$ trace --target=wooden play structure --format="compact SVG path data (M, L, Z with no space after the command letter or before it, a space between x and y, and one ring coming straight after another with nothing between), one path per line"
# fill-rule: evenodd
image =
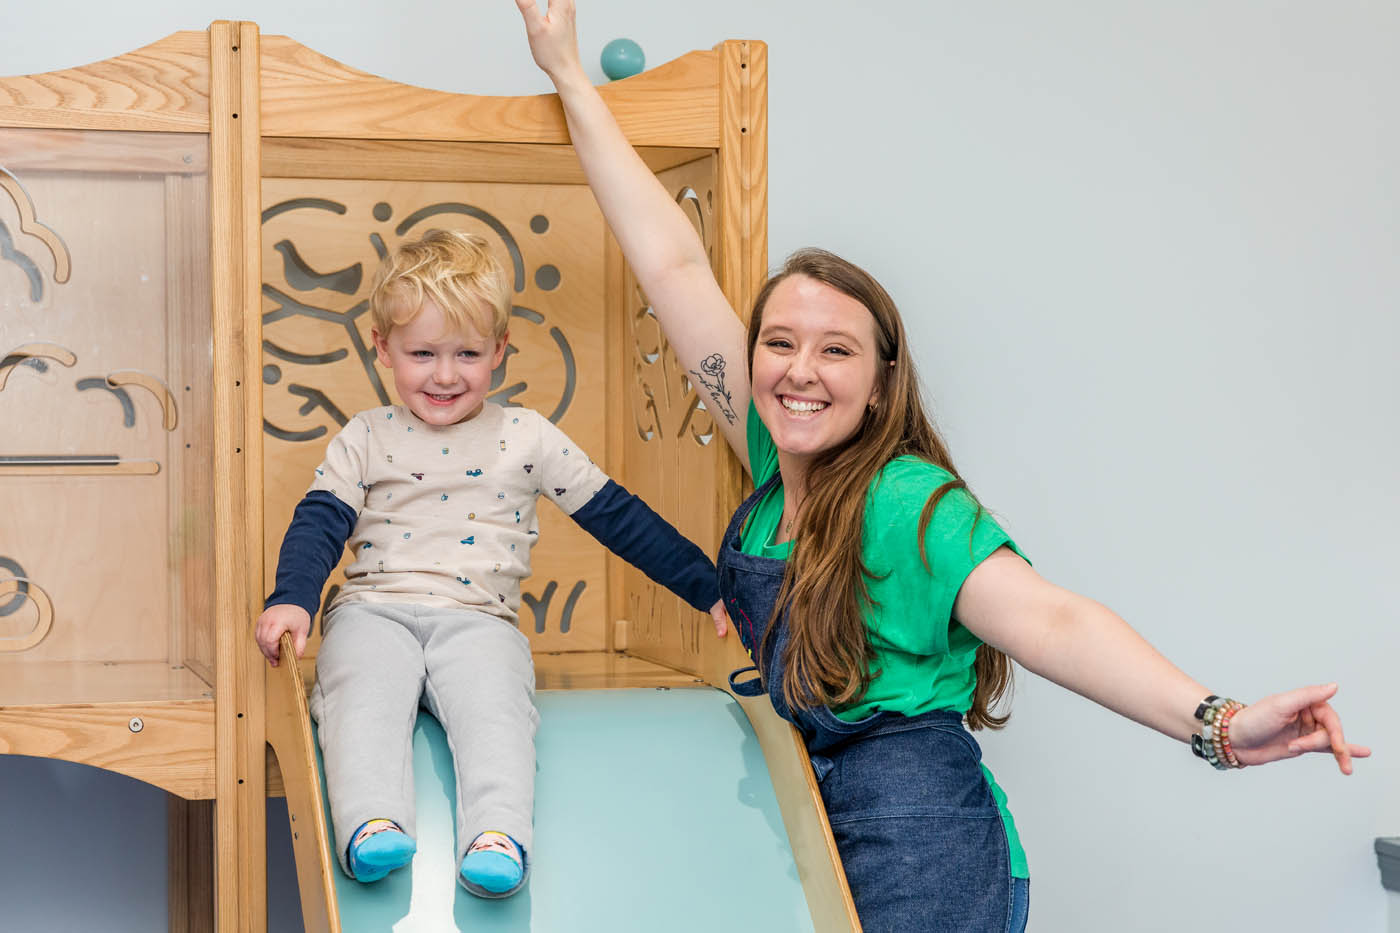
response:
M306 929L340 929L306 702L320 622L303 663L269 670L250 636L287 522L328 440L353 412L391 402L392 382L375 368L366 299L378 257L400 239L439 225L475 231L492 243L516 285L511 340L491 398L543 411L608 471L712 553L742 491L742 473L670 350L587 190L554 95L491 99L412 88L357 71L249 23L219 22L106 61L50 74L0 79L0 534L0 753L58 758L120 772L169 791L171 930L266 928L265 795L287 796ZM759 42L728 41L602 89L626 134L696 224L733 306L746 309L766 273L766 48ZM736 639L715 640L707 619L608 554L557 511L545 508L519 624L534 646L539 690L724 686L728 672L749 663ZM815 930L858 930L807 758L796 734L763 700L742 703L773 784Z

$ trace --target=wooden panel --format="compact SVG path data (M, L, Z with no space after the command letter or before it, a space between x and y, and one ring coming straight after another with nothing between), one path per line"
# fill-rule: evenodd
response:
M63 126L98 129L204 132L208 127L208 44L205 32L179 32L152 44L115 58L80 67L43 74L0 78L0 126L58 127Z
M547 415L599 464L606 463L603 398L605 382L601 313L601 217L587 190L576 186L504 185L266 178L263 185L265 479L265 570L271 580L282 535L331 437L355 412L395 401L391 372L374 362L367 294L378 262L376 240L386 249L436 226L479 233L492 244L516 288L509 349L489 398L501 404L521 404ZM539 543L532 554L533 574L522 586L539 604L544 631L529 604L521 606L522 628L537 650L594 650L606 647L604 555L599 545L555 508L541 502ZM580 592L565 632L564 610L576 589Z
M207 701L157 704L135 703L42 707L0 707L0 753L60 759L122 773L192 800L213 797L214 717L212 705ZM140 732L132 732L132 718L140 719Z
M544 143L568 143L568 133L557 96L507 97L477 97L440 92L392 82L348 67L283 36L266 36L263 41L262 130L268 136ZM633 145L715 148L718 144L719 110L716 96L718 57L714 51L697 51L628 79L607 85L599 89Z
M185 214L171 214L164 177L35 169L0 175L12 183L0 191L0 220L13 246L7 262L0 262L0 312L6 320L1 358L21 344L39 345L3 372L0 415L7 427L0 441L0 457L110 457L112 467L69 465L31 476L16 476L25 469L7 466L0 497L0 556L44 588L54 605L55 627L28 655L32 660L168 660L171 627L169 531L172 519L171 457L186 450L166 425L176 418L180 402L168 404L171 279L169 236ZM103 133L69 133L73 146L108 161ZM0 607L0 631L16 607L8 598ZM184 182L191 192L203 182L187 177ZM10 141L17 131L0 129L0 137ZM129 151L129 143L118 141L117 154Z
M448 181L535 184L587 184L573 146L508 143L458 143L427 141L293 138L284 139L269 137L263 140L262 171L266 177L297 178L340 178L419 181ZM711 150L670 147L643 147L638 151L655 172L703 157Z
M214 803L207 800L191 801L172 795L167 804L168 917L170 933L212 933L214 925L213 827Z
M610 299L623 352L620 394L625 400L620 416L626 481L630 488L670 520L707 553L714 556L720 539L713 520L716 465L726 447L705 407L664 336L656 318L630 270L618 270L619 256L613 255L613 280L621 282L621 291ZM688 672L698 672L703 642L714 638L708 615L699 613L628 566L621 569L626 602L614 611L627 620L625 640L628 652ZM713 156L665 171L659 177L696 226L714 262L717 238L716 161Z

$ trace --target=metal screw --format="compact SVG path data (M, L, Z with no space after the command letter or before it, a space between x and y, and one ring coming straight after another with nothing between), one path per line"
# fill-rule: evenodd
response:
M139 733L144 729L144 724L141 718L137 717L132 717L128 724L129 730L133 733Z

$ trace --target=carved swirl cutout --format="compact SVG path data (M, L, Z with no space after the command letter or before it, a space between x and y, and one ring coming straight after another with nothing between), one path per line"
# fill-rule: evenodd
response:
M37 220L33 203L24 187L14 175L0 166L0 187L10 195L18 212L21 232L39 239L48 249L53 258L55 268L54 281L61 284L68 282L71 272L71 260L69 252L61 237L53 230Z
M28 650L40 643L50 630L53 620L53 604L47 593L34 580L21 576L8 576L0 576L0 597L21 598L33 603L38 611L38 617L34 626L29 632L19 636L0 637L0 653L14 653Z

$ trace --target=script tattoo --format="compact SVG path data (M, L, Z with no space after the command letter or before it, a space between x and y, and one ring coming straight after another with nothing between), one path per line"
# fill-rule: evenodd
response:
M699 372L693 370L689 371L709 393L721 413L732 426L736 418L730 393L725 386L724 372L726 363L722 355L717 352L702 360Z

